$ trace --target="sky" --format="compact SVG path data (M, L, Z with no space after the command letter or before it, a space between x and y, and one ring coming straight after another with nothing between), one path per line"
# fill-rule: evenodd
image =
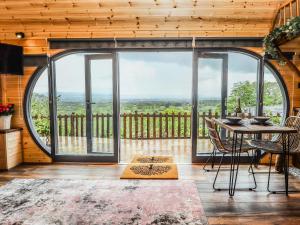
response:
M119 59L120 83L120 94L121 98L145 98L149 99L164 98L181 98L190 99L192 90L192 52L119 52ZM84 94L85 82L84 54L72 54L56 61L56 70L57 92L61 94L68 92L74 94ZM200 99L213 98L220 98L221 82L221 60L217 59L199 59L198 68L198 94ZM229 53L228 76L228 94L235 83L247 80L252 81L256 81L257 65L257 60L241 53ZM95 60L91 62L92 90L95 95L112 95L112 62L109 58L104 60ZM46 70L37 83L34 92L41 93L47 93L47 72ZM273 76L269 71L265 73L265 79L271 81L275 81Z

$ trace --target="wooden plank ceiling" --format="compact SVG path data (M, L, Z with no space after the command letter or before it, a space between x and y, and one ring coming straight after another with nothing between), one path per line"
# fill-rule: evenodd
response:
M126 0L25 0L0 0L0 40L16 38L14 33L18 31L25 32L27 38L43 38L56 37L61 38L108 37L189 37L193 36L202 37L208 36L213 37L220 37L224 36L237 37L261 37L268 33L277 9L286 0Z

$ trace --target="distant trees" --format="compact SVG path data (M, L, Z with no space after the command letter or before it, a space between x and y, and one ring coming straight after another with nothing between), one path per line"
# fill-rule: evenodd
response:
M41 94L34 93L32 96L31 101L31 115L34 117L33 120L36 131L45 142L48 145L50 145L50 131L49 110L49 103L48 96Z
M43 94L33 93L33 94L31 98L31 115L38 115L49 116L49 101L48 96Z
M265 82L264 85L264 97L263 95L264 101L264 105L267 106L275 105L279 105L283 103L283 99L282 96L281 91L277 83L275 82Z
M256 89L257 84L256 82L244 81L245 82L241 82L235 83L228 98L227 104L228 110L229 112L233 112L235 110L237 103L237 99L240 98L241 102L241 107L244 111L250 108L256 107L257 103L257 96L256 92L257 88ZM281 91L277 83L275 82L266 81L264 84L264 94L263 98L264 102L264 106L280 105L283 101Z

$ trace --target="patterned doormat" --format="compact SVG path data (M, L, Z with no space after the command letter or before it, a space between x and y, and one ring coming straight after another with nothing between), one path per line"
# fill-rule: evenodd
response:
M150 156L136 155L133 159L131 163L173 163L173 157L171 156Z
M173 163L173 158L169 156L146 156L136 155L132 161L132 163L127 166L121 176L121 179L178 179L178 174L177 165Z
M137 163L135 164L129 164L125 169L121 177L121 179L178 179L178 173L177 166L176 164L166 163L157 163L153 164L147 163Z
M2 225L15 224L46 225L59 224L63 225L76 224L88 225L92 224L107 225L118 225L125 224L146 225L163 224L167 225L180 224L190 224L197 225L208 224L204 212L198 193L196 185L190 181L124 180L69 180L53 179L16 179L0 188L0 220Z

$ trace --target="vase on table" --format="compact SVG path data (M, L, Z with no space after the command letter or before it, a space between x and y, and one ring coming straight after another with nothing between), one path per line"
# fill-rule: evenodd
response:
M12 128L11 127L11 121L12 115L7 115L3 116L0 116L0 130L4 130Z
M0 130L4 130L11 129L11 121L12 115L14 112L14 104L10 104L4 105L6 104L0 104Z

